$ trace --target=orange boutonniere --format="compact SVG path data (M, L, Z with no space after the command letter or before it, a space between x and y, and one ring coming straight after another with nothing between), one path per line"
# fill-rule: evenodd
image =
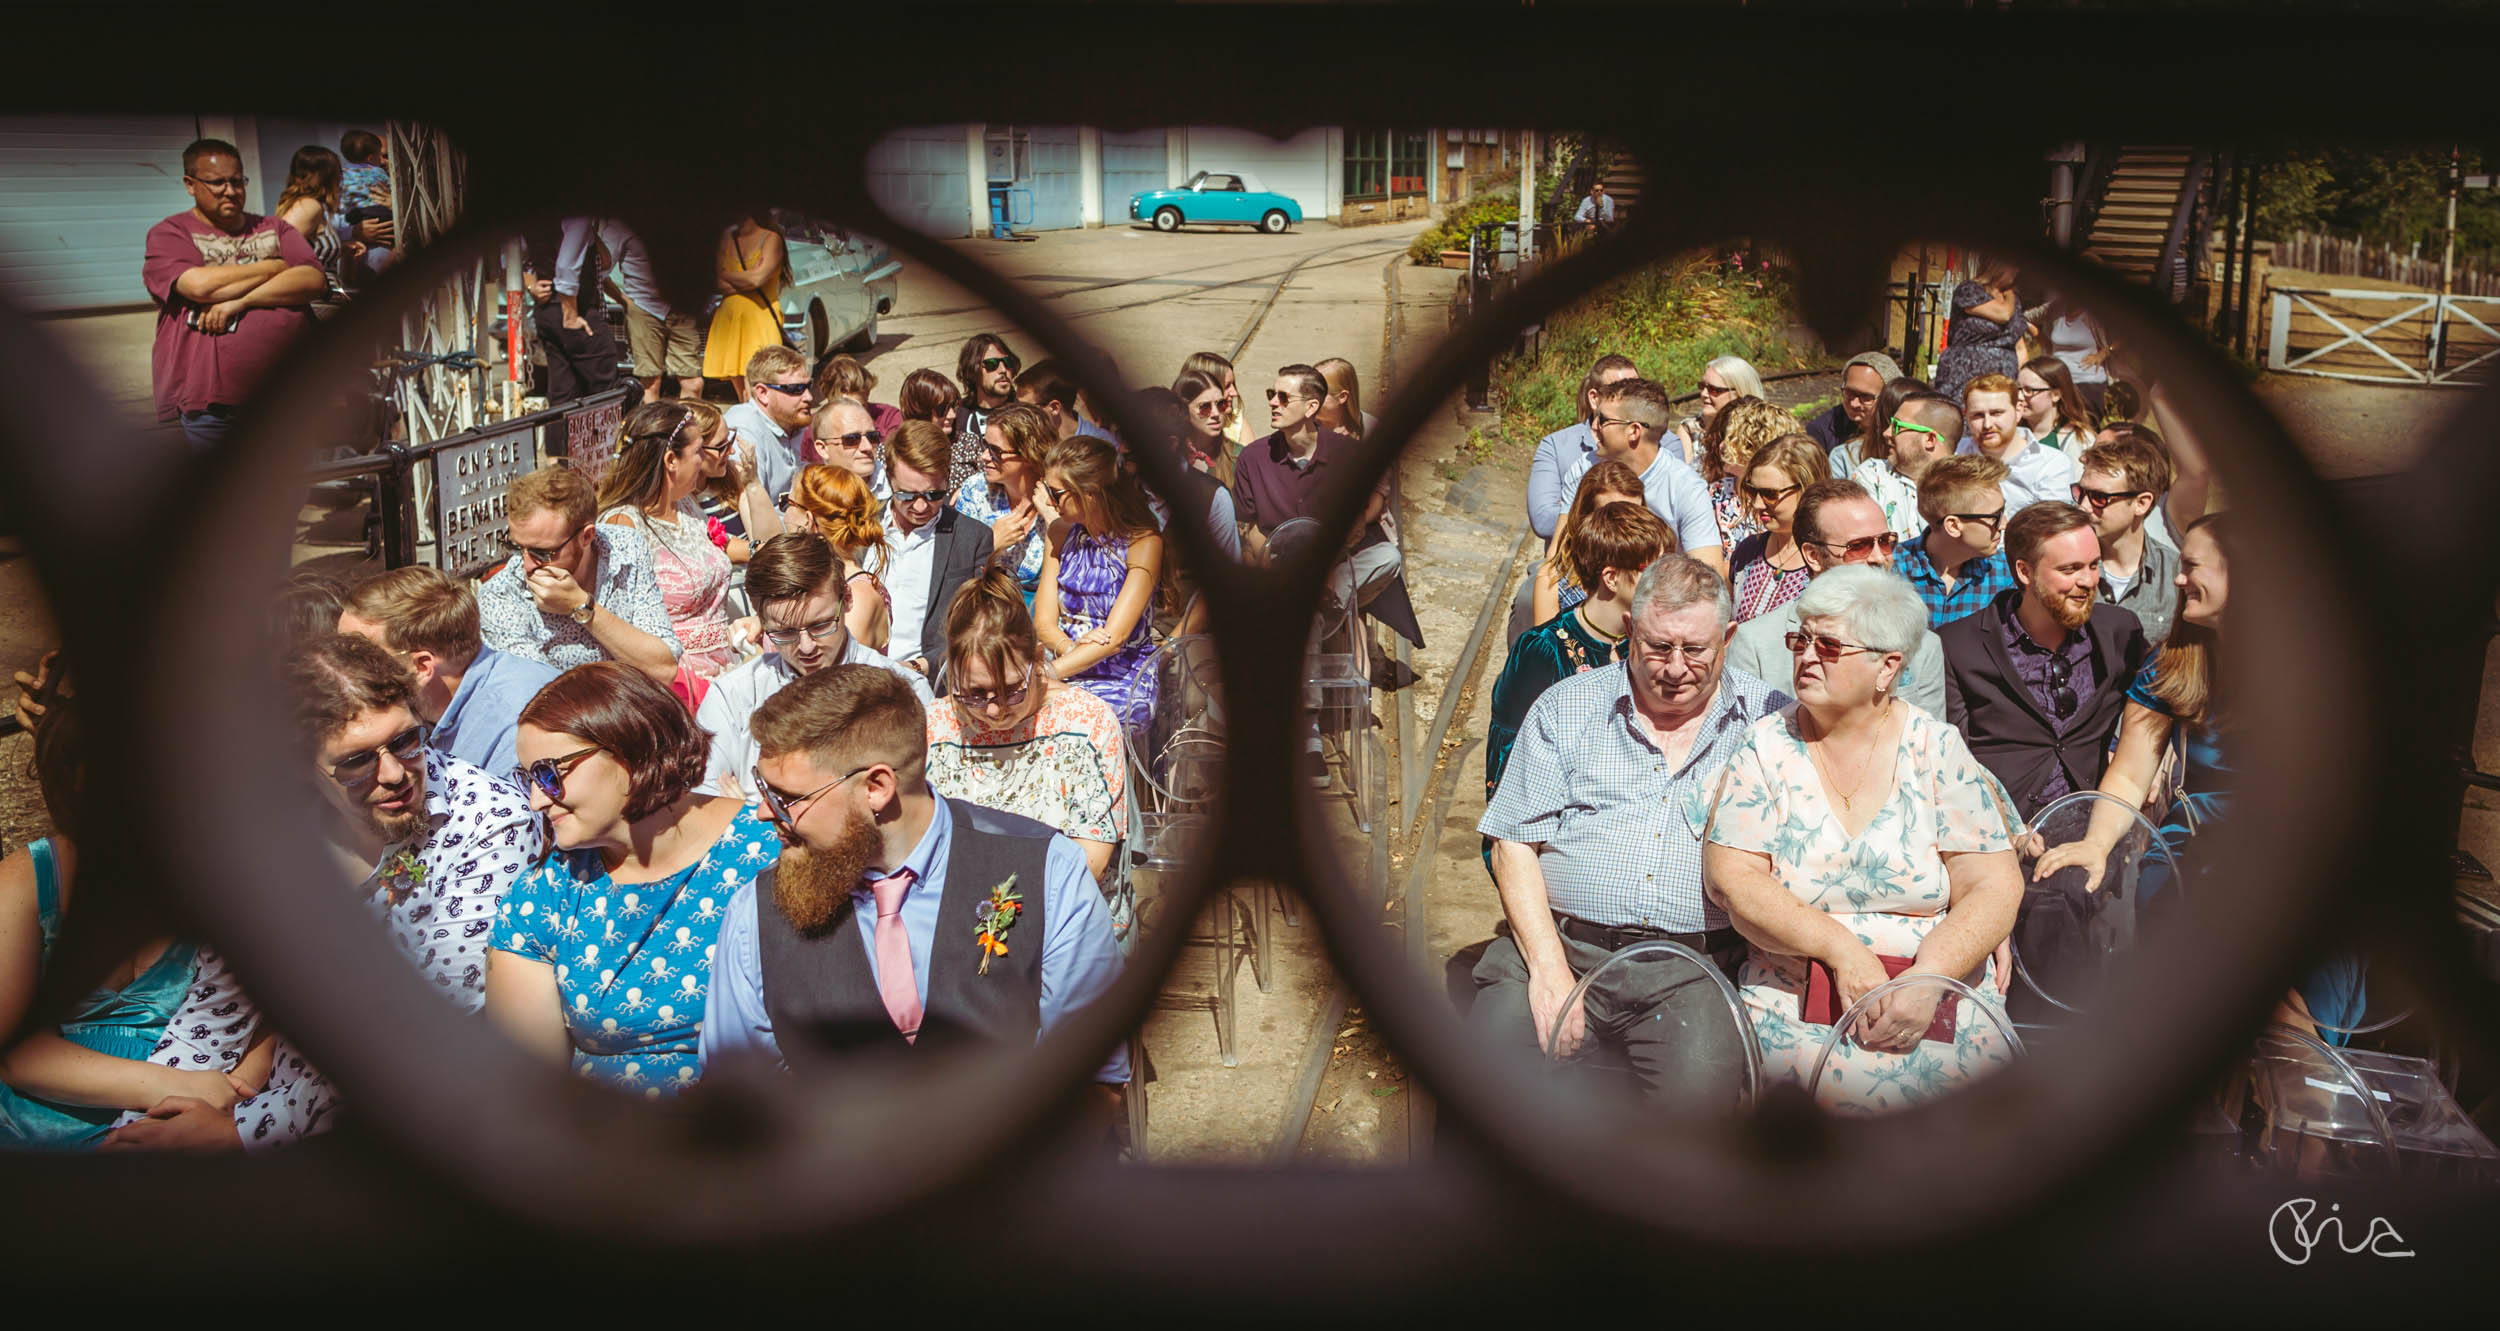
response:
M1020 895L1013 889L1019 875L1011 874L1009 878L990 890L988 904L977 927L976 942L981 952L978 974L985 976L992 957L1006 955L1009 949L1004 938L1020 917L1023 904Z

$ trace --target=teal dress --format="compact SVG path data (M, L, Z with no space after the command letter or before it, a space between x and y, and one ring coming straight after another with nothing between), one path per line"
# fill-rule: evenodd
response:
M197 966L197 946L177 941L128 986L120 990L98 989L85 996L59 1028L60 1036L82 1047L115 1057L145 1062L157 1046L175 1010L185 998ZM65 1105L32 1097L0 1084L0 1146L43 1151L76 1151L94 1148L124 1111L118 1108ZM57 869L48 838L27 845L35 868L42 962L48 963L61 923Z

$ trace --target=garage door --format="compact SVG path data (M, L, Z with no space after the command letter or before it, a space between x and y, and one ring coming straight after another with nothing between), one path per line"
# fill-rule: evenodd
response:
M146 233L157 221L191 206L181 182L180 152L199 135L194 117L0 116L0 296L23 310L63 311L143 304L149 299L140 279Z
M1025 182L1033 192L1033 228L1039 230L1078 228L1082 225L1082 183L1078 129L1074 127L1036 127L1029 129L1029 177Z
M867 158L869 190L880 205L909 227L937 236L960 237L969 233L971 199L967 187L966 127L958 125L914 128L895 132L872 146Z
M1313 129L1281 142L1253 132L1235 129L1191 127L1186 132L1187 155L1186 174L1207 171L1256 174L1266 189L1292 196L1301 206L1307 220L1334 219L1328 204L1328 130Z
M1136 193L1168 187L1169 183L1167 132L1161 128L1131 131L1103 131L1101 135L1101 197L1105 224L1117 224L1127 219L1127 201Z

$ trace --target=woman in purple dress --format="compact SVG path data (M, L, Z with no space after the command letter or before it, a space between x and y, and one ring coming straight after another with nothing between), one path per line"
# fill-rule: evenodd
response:
M1058 515L1049 527L1044 563L1034 605L1038 641L1056 658L1044 669L1053 678L1071 682L1109 703L1126 725L1143 727L1153 715L1152 616L1162 573L1162 541L1154 515L1135 473L1109 441L1078 434L1053 448L1041 484L1042 496Z

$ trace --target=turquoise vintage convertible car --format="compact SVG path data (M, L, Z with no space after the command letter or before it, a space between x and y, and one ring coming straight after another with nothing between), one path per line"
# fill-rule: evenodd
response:
M1215 173L1200 171L1183 186L1137 193L1130 199L1129 216L1134 221L1150 221L1158 231L1171 232L1186 224L1251 225L1271 234L1280 234L1303 220L1300 205L1290 197L1264 189L1256 178L1246 173Z

